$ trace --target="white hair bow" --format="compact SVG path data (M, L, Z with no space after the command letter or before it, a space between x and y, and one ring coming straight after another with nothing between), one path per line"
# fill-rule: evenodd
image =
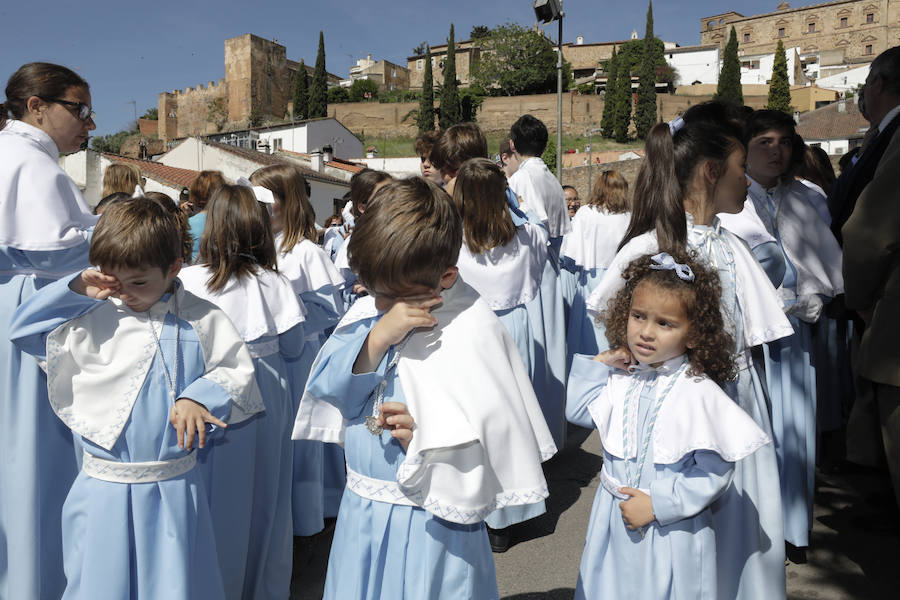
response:
M662 252L651 257L651 261L655 264L651 264L651 269L658 270L673 270L681 280L689 282L693 282L695 277L691 269L687 264L677 263L671 255L665 252Z

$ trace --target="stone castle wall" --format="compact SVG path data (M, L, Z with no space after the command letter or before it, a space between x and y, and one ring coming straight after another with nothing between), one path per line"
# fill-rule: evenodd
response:
M216 82L210 82L206 85L201 84L194 88L161 93L158 100L159 128L159 136L163 141L191 135L213 133L218 131L210 113L210 107L216 104L227 104L228 88L223 78Z

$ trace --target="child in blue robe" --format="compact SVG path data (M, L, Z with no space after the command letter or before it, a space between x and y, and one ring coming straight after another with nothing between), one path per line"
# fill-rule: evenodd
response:
M622 272L626 282L606 314L606 330L612 349L592 358L577 354L569 381L567 418L578 425L598 427L604 450L604 463L590 521L575 598L620 597L650 599L674 598L717 599L717 546L741 543L737 540L716 538L710 506L730 486L734 463L769 443L769 437L716 384L735 375L735 366L729 350L734 343L725 331L720 310L719 274L679 253L639 257Z
M491 551L482 519L500 507L541 502L548 494L540 463L556 452L515 344L487 305L458 277L455 265L462 238L461 222L449 196L430 181L414 178L388 184L369 204L350 241L349 261L370 293L352 307L316 359L295 425L294 437L344 442L348 475L329 560L324 598L413 599L498 598Z
M176 279L182 263L179 224L173 216L151 199L133 198L110 206L99 222L91 242L90 260L103 271L87 270L43 288L20 307L10 327L14 344L46 363L50 404L58 416L75 432L83 454L83 466L63 506L63 554L67 585L63 598L224 598L207 498L194 444L205 446L208 425L224 426L247 418L263 409L249 353L224 312L184 291Z
M291 481L293 468L293 446L290 436L294 410L293 398L303 392L292 387L288 365L303 353L305 338L303 308L286 277L275 271L275 246L267 211L248 186L223 185L214 193L207 208L207 225L200 245L199 264L182 270L179 277L187 290L215 304L227 314L249 348L266 413L231 428L211 446L206 462L210 478L210 501L226 593L229 598L279 599L289 596L292 567Z

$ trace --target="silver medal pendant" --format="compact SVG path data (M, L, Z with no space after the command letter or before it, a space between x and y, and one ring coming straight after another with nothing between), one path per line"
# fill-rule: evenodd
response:
M376 435L380 435L384 431L383 427L377 424L378 417L374 416L367 416L365 419L365 424L367 429L371 434Z

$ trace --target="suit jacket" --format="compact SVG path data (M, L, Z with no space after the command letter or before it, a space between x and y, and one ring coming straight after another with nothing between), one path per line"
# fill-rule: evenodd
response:
M862 154L855 165L843 172L834 185L828 199L828 204L832 217L831 228L839 244L843 245L841 229L853 212L858 198L863 190L871 181L888 146L900 126L900 114L892 119L884 131L880 132Z
M883 154L872 179L859 194L854 211L843 227L843 272L845 283L845 300L848 307L859 311L872 310L872 318L862 337L858 361L860 375L872 381L900 387L900 135L894 135ZM895 117L894 124L900 120Z

